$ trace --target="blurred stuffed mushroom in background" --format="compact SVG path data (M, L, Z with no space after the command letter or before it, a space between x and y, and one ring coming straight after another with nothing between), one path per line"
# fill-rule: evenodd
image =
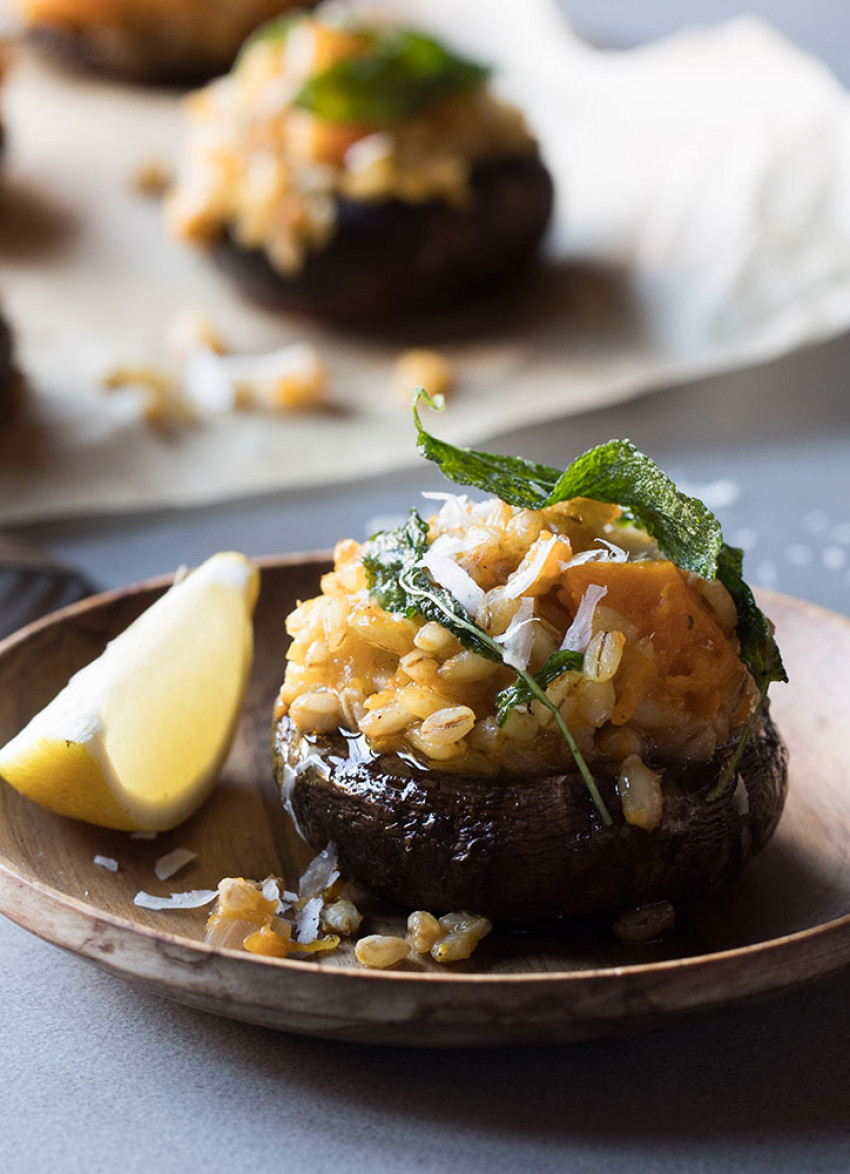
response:
M15 366L12 334L4 317L0 312L0 425L13 415L19 403L22 384L20 376Z
M97 0L15 0L31 37L59 58L133 81L195 85L229 68L244 39L260 25L294 6L291 0Z
M521 269L534 255L552 212L553 184L521 112L489 91L487 66L462 58L429 36L415 30L355 23L336 6L267 25L246 44L231 73L189 98L188 138L166 212L170 229L182 239L208 246L249 292L285 308L332 317L370 321L440 308Z

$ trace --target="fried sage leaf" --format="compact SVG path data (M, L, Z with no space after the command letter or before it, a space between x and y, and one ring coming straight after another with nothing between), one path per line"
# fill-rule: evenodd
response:
M432 38L411 29L363 30L364 47L362 51L340 60L307 80L294 99L294 105L330 121L383 126L402 122L439 100L476 89L485 82L490 72L487 67L457 55Z
M721 526L711 511L698 499L683 494L659 467L628 440L611 440L579 456L563 471L522 459L463 448L432 437L421 423L417 407L419 398L424 398L433 409L443 411L443 402L420 389L414 399L413 414L417 430L419 453L438 465L445 476L458 484L471 485L497 497L511 505L537 510L579 496L626 507L633 518L657 541L661 551L679 566L709 579L715 577L722 540Z
M626 440L613 440L584 453L562 473L553 468L517 458L463 448L435 438L422 426L417 406L421 397L435 410L443 411L443 401L419 389L413 401L413 413L418 435L418 451L439 466L446 477L457 484L474 486L520 508L540 509L577 495L620 505L657 540L660 550L682 569L692 571L707 579L719 577L735 601L741 657L761 690L765 682L788 680L769 624L742 577L742 552L723 544L720 523L702 502L680 492L669 478L647 457Z

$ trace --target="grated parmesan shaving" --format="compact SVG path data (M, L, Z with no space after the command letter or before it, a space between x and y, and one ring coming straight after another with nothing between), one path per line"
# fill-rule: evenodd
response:
M313 898L320 894L332 884L339 876L337 865L338 857L336 845L330 841L325 849L313 858L300 879L298 889L298 899Z
M452 559L434 550L433 545L421 561L420 565L427 569L436 584L446 589L464 608L470 616L474 616L484 600L485 593L465 570Z
M523 595L534 583L540 575L555 543L558 539L553 535L550 539L541 544L526 567L521 566L509 576L503 590L504 597L508 599L516 598Z
M117 872L119 868L118 862L113 858L98 854L93 857L94 864L111 872Z
M184 892L175 892L166 897L156 896L140 890L134 898L134 904L143 908L154 910L174 910L198 908L208 904L217 897L217 890L193 890Z
M494 639L503 646L505 663L516 669L524 670L528 667L534 642L534 625L536 621L534 614L534 600L530 598L523 598L506 631Z
M610 552L608 561L618 562L617 563L628 561L628 552L621 547L603 538L596 538L596 541L606 548Z
M162 881L169 879L193 860L197 858L196 852L183 848L177 848L159 858L154 862L154 871L157 878Z
M569 650L584 653L591 638L593 619L596 607L599 602L607 593L607 587L591 584L587 588L580 602L572 623L568 629L560 646L561 650Z
M315 941L318 937L320 917L324 902L322 896L318 895L307 901L303 907L296 912L296 941L303 944Z
M448 493L427 491L422 494L423 498L443 502L437 516L440 525L448 529L463 529L468 524L470 516L470 503L467 496Z

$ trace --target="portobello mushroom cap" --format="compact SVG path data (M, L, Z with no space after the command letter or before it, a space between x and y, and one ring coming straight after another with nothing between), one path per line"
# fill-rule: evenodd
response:
M302 836L317 849L334 840L344 873L379 895L403 905L435 911L466 909L505 923L560 918L598 918L664 899L678 906L699 902L737 874L745 860L765 845L779 821L787 790L787 752L767 712L761 716L739 763L738 782L713 802L706 798L735 751L733 744L720 749L710 761L665 771L664 820L651 832L626 823L612 777L596 776L614 823L604 827L577 772L533 777L472 777L421 768L396 756L373 756L354 736L301 734L285 716L274 729L275 774L285 804Z
M416 204L397 199L369 202L338 200L336 232L327 247L309 254L300 273L290 276L277 272L263 250L244 250L226 233L212 246L216 260L254 297L284 309L349 321L374 321L441 309L460 301L481 288L517 272L532 259L549 220L553 203L552 177L537 156L514 155L481 162L473 171L471 181L473 200L468 208L460 209L438 199Z
M45 21L31 24L27 30L27 39L42 52L59 63L80 70L134 83L186 87L200 84L228 68L230 61L212 61L206 57L191 55L182 43L169 43L166 38L128 36L97 25L78 27L62 23Z
M13 415L18 405L20 386L21 380L14 363L14 352L11 332L4 319L0 316L0 424Z

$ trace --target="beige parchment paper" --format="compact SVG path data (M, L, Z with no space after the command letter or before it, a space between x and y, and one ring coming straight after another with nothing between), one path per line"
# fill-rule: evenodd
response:
M435 344L457 364L461 385L438 425L441 435L469 444L516 427L619 402L694 375L750 363L844 330L850 323L850 99L826 70L758 22L743 20L625 53L589 48L574 36L553 0L391 2L375 5L432 27L500 67L500 87L526 108L558 183L558 210L542 271L526 285L447 320L366 337L261 310L241 299L208 259L165 238L158 203L133 191L131 177L147 160L173 160L180 137L179 97L63 75L24 52L17 54L2 100L8 135L4 204L0 213L0 289L31 389L26 415L0 433L0 525L51 517L207 504L235 497L347 480L416 461L409 415L390 392L391 367L402 346ZM169 321L186 306L207 309L235 349L251 353L306 339L316 344L332 372L331 407L321 414L291 416L233 413L164 435L146 426L133 393L105 397L98 386L110 366L160 358Z

